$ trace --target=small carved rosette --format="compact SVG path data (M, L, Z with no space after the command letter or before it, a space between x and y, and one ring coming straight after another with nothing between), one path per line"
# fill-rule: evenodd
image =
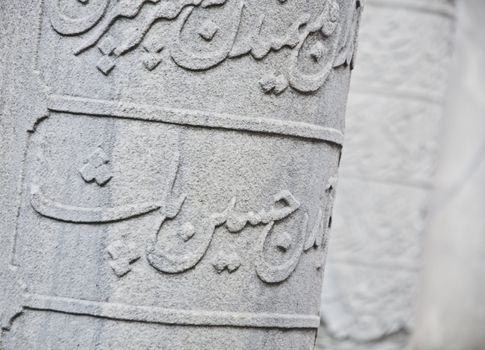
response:
M99 349L312 349L318 324L321 284L343 135L344 110L362 2L356 0L43 0L36 67L39 74L47 113L39 115L31 136L24 177L24 199L20 212L13 262L22 271L27 287L20 324L9 331L40 339L44 325L67 320L58 340L61 348L75 348L81 336L96 338Z

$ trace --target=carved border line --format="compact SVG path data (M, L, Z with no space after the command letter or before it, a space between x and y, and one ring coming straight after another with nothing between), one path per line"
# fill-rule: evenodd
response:
M368 95L376 95L381 98L403 99L408 100L414 101L418 100L419 102L440 107L441 107L444 99L440 94L435 94L424 90L410 89L396 89L390 88L376 87L370 86L364 83L357 82L353 84L353 94Z
M303 122L277 120L273 119L248 117L225 114L211 113L200 111L178 109L136 104L118 101L107 101L65 96L54 95L49 97L48 104L48 109L53 112L88 115L98 117L108 117L138 120L198 127L234 130L282 135L327 142L342 145L344 137L343 133L336 129Z
M215 327L220 326L239 327L262 328L297 329L311 329L318 328L320 324L320 316L264 313L259 314L255 313L200 311L161 308L149 306L135 306L123 304L79 300L73 299L32 294L25 297L24 309L58 312L75 315L83 315L114 320L173 325L198 326L210 326Z
M436 3L432 4L429 4L428 1L418 0L396 0L392 1L386 0L367 0L366 5L393 8L400 8L405 10L417 12L422 13L427 13L432 15L441 16L452 20L456 17L454 9L451 5L443 3L441 4Z

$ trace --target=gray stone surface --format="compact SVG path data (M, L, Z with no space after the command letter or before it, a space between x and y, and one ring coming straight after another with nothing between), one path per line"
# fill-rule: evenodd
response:
M0 341L2 349L212 349L313 349L319 321L321 284L343 135L345 106L361 8L361 0L175 0L42 0L30 1L2 0L0 4L2 80L0 102L1 153L0 194Z
M436 180L436 188L430 213L425 250L425 267L423 272L416 330L412 350L482 350L485 345L485 310L483 303L485 292L485 221L484 217L485 207L485 107L483 95L485 88L485 70L482 64L485 60L484 22L485 2L478 0L458 1L457 47L452 67L452 77L446 107L444 130L441 145L442 153Z
M405 0L369 0L362 18L358 63L352 79L347 117L346 143L344 148L325 279L323 291L322 326L318 342L321 349L338 350L377 350L403 349L409 341L410 332L414 329L413 321L424 226L432 182L432 176L437 163L438 144L443 109L442 105L448 73L448 63L452 50L454 11L451 1Z

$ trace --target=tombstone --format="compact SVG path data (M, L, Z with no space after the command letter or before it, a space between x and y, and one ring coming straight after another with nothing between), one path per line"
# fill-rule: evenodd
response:
M345 107L361 8L361 0L173 0L70 0L6 1L1 4L3 78L0 99L2 186L0 225L0 292L1 342L4 349L250 349L313 349L319 322L320 293L328 234L343 137Z
M485 2L479 0L457 1L457 29L456 48L452 66L441 146L440 160L429 218L424 255L424 267L421 280L415 332L410 350L479 350L484 348L485 340L484 328L485 320L485 308L481 305L485 294L485 262L484 211L485 207L484 114L483 96L485 71L483 67L485 56L485 43L483 39Z
M341 350L404 350L414 328L414 314L426 216L433 183L433 174L438 161L439 140L443 114L443 102L449 73L448 64L452 51L455 11L452 2L441 0L368 0L363 16L360 34L358 64L353 75L347 112L346 143L344 148L327 265L323 291L322 318L323 324L319 341L322 349Z

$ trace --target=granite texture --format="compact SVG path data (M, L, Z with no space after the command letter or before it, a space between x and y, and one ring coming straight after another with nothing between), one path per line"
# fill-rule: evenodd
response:
M406 347L414 327L414 313L425 223L435 168L437 164L444 98L449 70L448 65L453 46L454 8L452 2L440 0L368 0L362 19L358 63L352 78L347 117L346 143L343 152L338 194L336 200L328 260L323 291L322 326L318 342L321 349L338 350L401 350Z
M0 286L1 348L6 349L162 349L197 350L313 349L319 322L321 285L343 136L345 107L362 6L361 0L118 0L1 0L2 52L1 118Z

